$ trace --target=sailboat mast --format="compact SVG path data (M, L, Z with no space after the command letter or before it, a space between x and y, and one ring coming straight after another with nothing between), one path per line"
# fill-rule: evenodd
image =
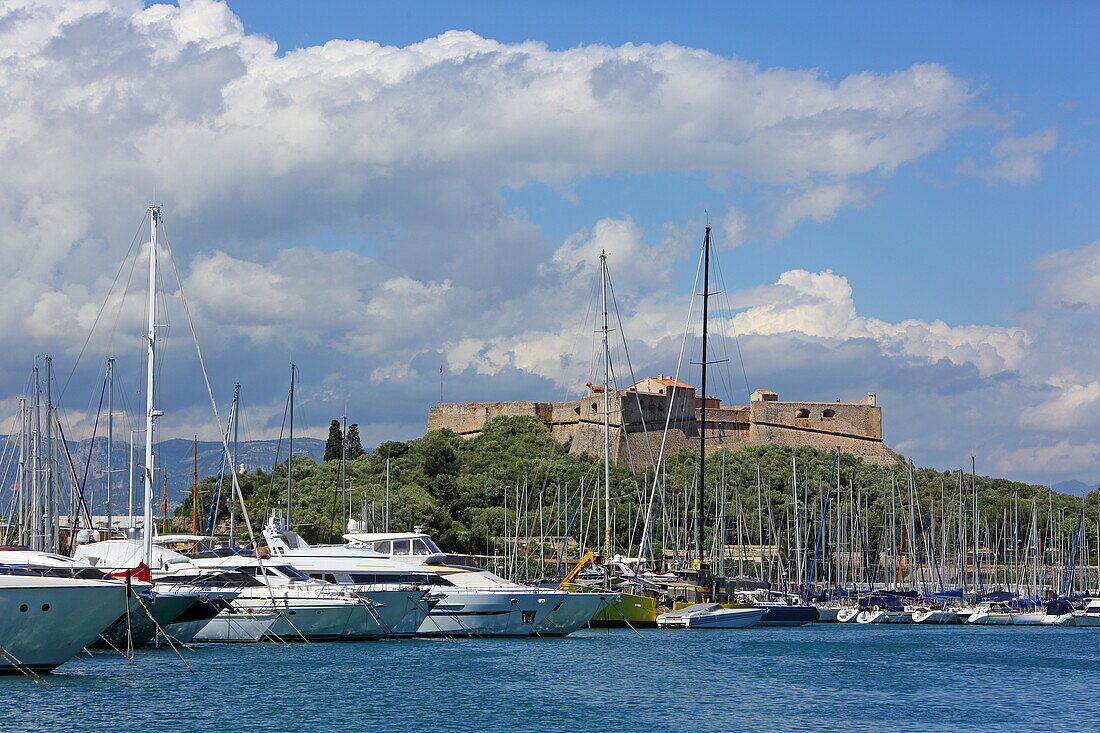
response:
M115 359L110 357L107 360L107 370L106 374L108 393L107 438L106 471L106 488L105 505L107 521L107 535L106 539L110 539L113 525L113 513L111 505L112 470L113 430L113 376Z
M35 399L33 407L33 427L31 433L32 456L31 493L32 497L31 506L31 549L38 551L44 551L42 490L40 473L41 465L41 393L39 368L36 361L33 371L34 391Z
M610 359L609 341L606 257L606 253L601 251L600 258L601 286L601 295L603 311L603 325L602 329L603 343L603 361L604 373L603 396L604 437L604 539L603 546L605 562L609 562L612 556L611 527L610 472Z
M703 510L706 425L707 363L709 302L710 236L712 228L708 225L705 229L702 304L701 381L699 431L699 460L695 502L696 506L694 534L695 554L701 568L703 557Z
M291 376L289 394L289 446L288 465L287 494L286 527L292 530L293 466L293 459L294 451L293 447L294 435L294 395L296 366L291 362Z
M53 430L54 412L52 400L52 357L47 355L44 359L46 367L46 411L45 442L46 450L44 476L46 505L45 510L45 523L44 530L46 551L55 552L59 549L58 537L56 494L54 465L55 447L53 439Z
M26 493L27 485L27 446L28 430L26 397L19 399L20 426L18 488L19 524L18 544L29 545L28 538L28 522L29 514L27 510L28 505Z
M197 450L197 434L193 441L193 478L192 497L192 535L198 535L198 473Z
M342 514L345 504L343 498L344 494L347 490L346 463L347 459L347 418L345 413L342 417L341 442L341 461L340 484L339 494L341 497L341 502ZM351 516L344 516L344 527L346 528ZM360 529L366 529L362 525ZM350 501L350 492L348 495Z
M150 206L150 235L147 310L148 327L147 336L145 444L144 487L144 524L143 528L144 550L144 561L147 566L152 566L153 512L153 502L155 459L153 447L155 439L155 419L158 415L154 405L155 368L156 364L156 324L157 318L156 295L157 284L158 234L160 215L159 206Z
M232 461L231 470L235 475L238 470L237 455L239 428L239 412L240 382L234 383L234 393L231 414L231 418L233 426L233 436ZM229 547L235 547L235 530L236 518L235 513L236 497L232 496L231 490L230 503L230 514Z

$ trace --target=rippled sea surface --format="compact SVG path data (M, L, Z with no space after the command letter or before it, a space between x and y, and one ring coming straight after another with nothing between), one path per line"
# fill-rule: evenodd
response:
M899 627L817 624L801 628L692 631L584 630L564 639L435 640L237 645L196 645L181 651L193 674L169 648L139 650L132 664L111 651L70 662L44 678L48 690L23 677L0 677L0 731L462 731L818 731L841 730L941 731L1091 731L1100 730L1100 629L961 627Z

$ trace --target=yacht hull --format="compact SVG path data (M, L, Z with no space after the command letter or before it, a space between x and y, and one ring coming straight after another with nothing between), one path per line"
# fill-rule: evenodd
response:
M620 592L618 599L597 612L588 622L588 626L594 628L623 628L656 627L656 619L658 615L657 601L652 597L624 592ZM564 590L574 593L599 593L607 591L599 588L577 584L567 584L560 587Z
M515 593L447 588L443 593L444 597L430 612L418 630L417 635L450 637L459 636L506 636L521 637L530 635L535 627L546 615L549 609L545 604L538 604L538 594L519 592Z
M535 625L533 633L540 636L566 636L587 623L598 613L619 601L619 593L571 593L562 591L550 594L546 601L552 607L542 621Z
M271 637L271 627L279 617L274 611L258 612L230 607L206 624L194 635L193 640L197 642L225 642L232 643L255 642Z
M765 609L762 618L754 625L761 626L802 626L818 620L819 616L818 609L812 606L769 605L756 607Z
M164 627L163 633L157 632L154 640L156 644L169 643L188 643L213 619L228 608L237 595L236 591L218 590L200 592L197 602L193 604L171 623Z
M133 593L130 613L125 614L103 633L103 641L96 646L112 646L122 648L141 645L151 642L160 629L164 629L182 615L194 604L198 602L197 593L162 593L154 590L150 593Z
M374 630L363 629L360 638L377 638L381 636L413 636L424 621L435 603L426 599L428 592L421 590L356 590L356 594L362 597L372 604L368 615L375 619ZM348 637L355 637L355 633L349 633Z
M1041 621L1042 625L1065 626L1075 626L1076 619L1074 614L1070 613L1057 615L1044 615Z
M126 590L123 585L90 580L59 579L44 577L8 576L0 587L0 674L15 674L27 669L39 672L52 670L98 640L101 632L126 611Z

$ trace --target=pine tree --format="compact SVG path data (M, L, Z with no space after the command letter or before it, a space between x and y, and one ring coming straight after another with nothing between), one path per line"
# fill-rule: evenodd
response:
M365 452L363 448L359 434L358 424L352 424L348 427L347 436L347 459L352 460L358 457L364 455Z
M341 429L339 421L334 419L330 424L329 433L325 446L324 461L337 460L341 459L341 451L344 438Z

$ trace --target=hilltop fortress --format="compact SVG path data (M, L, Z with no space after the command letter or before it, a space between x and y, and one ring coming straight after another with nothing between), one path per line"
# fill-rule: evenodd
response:
M839 449L874 465L893 465L901 459L883 443L881 411L872 392L859 402L781 402L775 392L760 389L751 394L748 405L722 406L719 398L696 396L696 388L662 375L645 378L626 389L613 391L610 397L611 452L614 463L638 469L653 465L661 446L663 432L667 421L666 453L696 446L704 409L706 424L706 448L709 453L725 448L734 450L747 445L774 444L796 447L807 446L825 450ZM572 439L570 452L603 455L603 388L588 384L588 393L580 399L552 402L531 401L442 403L429 407L428 432L446 428L467 438L479 435L488 421L499 416L533 416L543 421L556 439L563 442Z

